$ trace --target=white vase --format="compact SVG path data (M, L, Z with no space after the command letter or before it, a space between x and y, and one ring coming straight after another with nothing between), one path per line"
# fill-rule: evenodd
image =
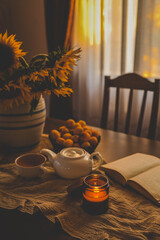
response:
M30 105L29 103L18 105L20 106L15 106L10 109L8 109L4 110L0 109L0 143L7 146L15 148L28 147L36 144L40 141L43 131L45 123L46 115L46 109L45 102L43 97L41 97L38 104L36 108L31 115L30 110Z

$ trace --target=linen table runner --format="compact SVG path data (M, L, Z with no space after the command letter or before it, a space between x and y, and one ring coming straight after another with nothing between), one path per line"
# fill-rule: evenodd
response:
M107 213L96 216L88 215L81 207L81 198L74 199L68 196L67 191L67 187L75 181L73 180L66 180L59 177L55 174L54 170L49 163L45 164L49 172L41 175L41 176L31 180L26 180L19 176L15 168L14 159L24 152L18 153L0 151L0 207L8 209L13 209L17 208L20 211L32 214L37 211L41 211L50 221L54 222L58 219L62 227L67 233L76 238L85 240L122 239L156 239L156 240L160 239L160 208L155 205L151 202L132 190L123 188L110 180L109 208ZM53 149L47 135L43 135L41 142L35 147L26 152L38 152L43 148Z

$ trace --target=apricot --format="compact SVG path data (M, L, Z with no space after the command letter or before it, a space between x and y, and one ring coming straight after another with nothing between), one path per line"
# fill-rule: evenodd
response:
M84 141L81 145L82 148L86 149L90 147L91 145L87 140L85 143Z
M96 146L98 142L98 139L94 136L90 138L89 142L90 142L92 146Z
M60 129L58 130L62 133L61 134L69 133L68 127L67 129L66 126L62 126L58 128Z
M64 139L71 139L72 135L69 133L65 133L63 136Z
M92 131L93 131L91 127L86 126L85 125L84 130L87 131L91 132L92 135Z
M76 143L79 141L79 135L73 135L71 138L75 144Z
M83 132L84 131L82 127L76 127L74 130L74 134L77 135L78 134L82 134Z
M68 119L66 122L66 126L69 128L73 128L75 125L75 121L72 119Z
M88 132L92 137L92 129L87 129L84 131Z
M73 147L80 147L80 144L79 143L75 143L74 142Z
M72 147L73 143L73 140L69 139L66 139L64 142L63 146L66 147Z
M78 120L80 121L78 122L82 127L86 126L86 122L82 120Z
M56 143L59 145L63 145L65 140L66 139L59 137L61 138L57 138L56 140Z
M52 139L55 140L58 138L62 137L61 136L60 132L57 130L51 130L51 133L50 134Z
M84 131L81 136L81 140L82 142L86 142L89 141L90 137L91 138L90 134L86 131Z
M92 133L92 135L98 138L100 134L99 133L97 130L93 130Z
M59 131L63 131L66 127L67 126L61 126L60 128L59 126Z
M92 128L88 126L84 126L84 130L88 130L88 129L92 130Z
M81 125L79 123L75 123L74 128L81 127Z

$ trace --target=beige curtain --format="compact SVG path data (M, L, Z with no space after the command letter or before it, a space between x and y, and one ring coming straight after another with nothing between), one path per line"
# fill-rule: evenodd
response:
M74 98L73 105L74 117L77 119L82 119L86 120L88 124L96 125L98 126L100 121L103 91L103 85L104 75L109 75L113 76L128 72L136 72L146 77L159 78L160 74L160 4L160 0L82 0L76 0L75 10L74 25L73 46L78 46L82 48L82 52L81 59L78 64L78 68L74 68L73 78ZM121 120L123 123L123 117L127 107L125 99L128 95L127 91L123 93L121 101ZM113 90L111 99L114 105L114 92ZM112 123L112 109L111 107L110 122ZM151 96L149 96L148 107L150 104ZM135 112L138 110L134 107ZM138 95L138 99L142 98ZM133 112L133 116L137 117Z

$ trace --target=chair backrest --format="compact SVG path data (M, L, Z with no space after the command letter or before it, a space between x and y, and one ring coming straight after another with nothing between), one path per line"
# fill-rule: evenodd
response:
M138 121L137 130L135 135L140 137L142 126L144 113L146 102L147 92L152 90L153 94L153 98L151 115L149 124L148 135L147 137L154 140L156 131L156 126L158 114L159 97L160 91L160 80L158 79L157 79L153 82L152 82L145 78L135 73L127 73L129 74L125 74L113 79L110 79L110 76L105 76L104 96L103 103L101 119L101 127L105 129L107 128L108 112L109 106L110 92L110 88L112 87L116 88L116 101L115 105L114 126L114 131L118 131L118 120L119 104L120 90L121 88L126 89L130 89L128 103L128 108L125 122L125 126L124 133L129 134L130 121L133 97L134 90L144 90L141 107Z

